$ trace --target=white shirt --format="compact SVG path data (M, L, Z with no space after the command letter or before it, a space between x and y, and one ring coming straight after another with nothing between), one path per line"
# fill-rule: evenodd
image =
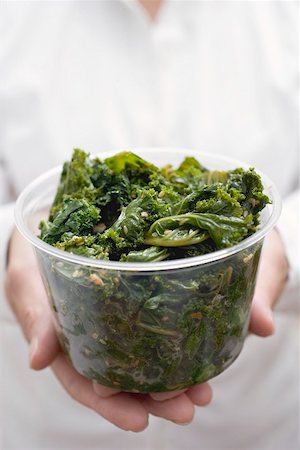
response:
M286 201L280 227L294 274L290 288L296 290L298 261L296 199L295 191L299 176L297 31L298 23L297 2L231 2L165 1L155 24L151 24L142 8L134 1L56 2L1 3L0 10L0 198L3 204L12 200L37 175L69 158L74 146L95 153L106 150L145 146L175 146L219 153L245 161L266 173L276 184ZM148 430L138 435L122 432L69 398L49 370L35 374L27 368L27 346L13 317L5 303L1 301L2 367L0 395L3 449L118 449L129 448L159 450L195 449L200 450L267 450L298 449L299 391L297 354L299 350L297 340L299 321L296 295L290 293L279 302L277 317L277 334L265 340L253 336L248 339L241 355L231 368L212 381L215 398L209 408L199 409L193 425L181 427L153 418ZM12 225L12 204L0 207L2 277L6 244Z

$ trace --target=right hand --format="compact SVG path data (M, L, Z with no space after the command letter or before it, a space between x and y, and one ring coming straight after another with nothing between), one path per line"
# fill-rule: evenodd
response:
M39 370L50 366L58 379L70 396L78 402L93 410L115 425L124 430L141 431L147 427L150 414L181 424L189 423L193 420L195 406L205 406L210 402L212 395L210 386L206 383L195 386L187 390L175 392L146 394L133 394L114 390L94 383L78 373L68 362L59 345L52 319L52 315L35 257L32 248L18 232L14 231L10 242L7 271L5 285L6 295L27 340L30 344L29 351L30 365L32 369Z

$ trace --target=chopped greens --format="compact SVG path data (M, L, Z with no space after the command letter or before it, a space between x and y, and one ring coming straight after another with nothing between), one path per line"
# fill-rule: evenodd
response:
M194 157L186 157L176 171L170 165L160 169L131 152L124 152L101 161L97 158L92 159L83 151L76 149L70 162L64 164L60 182L48 221L40 223L41 239L52 245L81 255L101 259L103 254L108 254L108 259L112 260L135 261L133 254L137 254L137 262L148 262L150 252L142 252L151 246L173 249L163 259L173 259L189 256L185 251L187 247L196 245L198 254L202 254L234 245L255 232L258 224L259 211L270 201L263 191L263 187L259 176L253 169L245 170L240 168L230 171L210 171L202 166ZM74 236L91 238L82 240L80 246L68 245L68 241L74 242ZM205 240L211 238L211 246L206 246ZM178 255L173 247L181 247ZM141 260L144 253L145 261Z
M243 250L223 259L207 264L178 269L145 272L97 268L84 264L74 263L37 251L46 287L51 299L61 343L73 364L80 373L105 385L133 392L167 391L179 389L207 380L224 370L239 355L247 330L250 307L261 248L261 241ZM270 200L264 193L260 177L253 168L224 171L209 170L193 157L186 157L177 169L170 165L160 168L127 151L106 159L92 158L81 150L75 149L71 161L64 163L60 181L48 219L40 223L40 239L61 250L96 260L108 260L143 264L199 256L236 245L257 230L260 212Z

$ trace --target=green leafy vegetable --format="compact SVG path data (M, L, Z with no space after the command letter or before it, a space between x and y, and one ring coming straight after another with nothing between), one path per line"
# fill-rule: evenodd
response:
M222 248L231 246L238 243L247 235L249 227L252 223L250 216L246 218L230 217L215 214L203 213L199 214L196 213L192 214L184 214L176 216L167 217L157 220L151 227L146 235L145 244L167 247L191 245L202 242L210 236L215 243L217 248Z
M154 247L148 247L143 250L137 251L132 251L128 253L129 254L121 256L121 261L134 262L158 262L167 259L169 255L169 253L166 249L162 249L159 247L152 246Z
M41 238L48 243L62 249L99 259L101 255L113 260L133 261L133 252L137 252L136 259L142 261L151 260L145 252L145 247L150 246L159 247L170 250L161 254L159 248L153 261L180 258L192 255L198 255L235 245L255 231L259 222L259 213L270 200L264 193L260 177L253 169L245 170L240 168L230 171L210 171L199 163L194 157L186 157L177 169L173 169L170 165L160 169L131 152L124 152L102 161L98 158L92 159L82 150L75 149L70 162L64 164L60 182L51 210L49 221L41 223ZM71 237L90 236L75 247ZM213 242L208 245L202 245L208 239ZM141 251L146 259L138 259Z
M136 392L165 391L180 389L202 382L218 374L234 361L241 349L246 335L261 246L259 242L243 250L211 263L178 269L145 272L94 268L90 265L72 263L38 252L44 280L51 299L62 346L79 372L102 384L124 390ZM259 225L259 213L270 200L264 193L260 177L253 169L246 170L241 168L229 171L209 170L193 157L186 157L177 169L169 165L161 169L127 151L101 161L76 148L70 161L64 164L59 185L48 220L40 223L40 238L57 249L96 260L111 260L140 264L195 257L233 246L254 233Z
M61 210L57 212L53 221L48 223L42 222L41 227L41 238L46 242L50 244L55 244L61 240L64 241L64 235L68 232L78 236L87 234L97 222L99 218L99 209L85 200L81 200L69 198L66 198L63 203Z

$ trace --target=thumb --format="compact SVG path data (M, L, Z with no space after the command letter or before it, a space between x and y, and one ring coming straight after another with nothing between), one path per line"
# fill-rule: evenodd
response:
M250 328L250 332L251 332L259 336L265 337L273 334L275 330L275 327L273 315L268 296L258 290L253 299L251 311Z
M37 370L42 369L50 365L59 352L59 345L52 318L52 315L45 290L32 249L19 234L13 237L10 250L10 259L5 281L5 289L7 298L27 340L29 341L29 361L32 368Z
M263 247L260 265L258 272L257 283L252 304L250 324L250 331L260 336L268 336L274 333L275 328L272 309L283 291L287 279L288 269L288 263L285 254L284 247L279 234L276 230L274 230L266 239Z
M60 350L59 344L53 322L50 307L45 303L42 307L38 308L32 303L24 307L22 312L24 320L21 323L25 335L28 335L29 345L29 364L32 369L39 370L51 365L51 364L58 354ZM46 294L41 291L39 297L41 300L41 294Z

